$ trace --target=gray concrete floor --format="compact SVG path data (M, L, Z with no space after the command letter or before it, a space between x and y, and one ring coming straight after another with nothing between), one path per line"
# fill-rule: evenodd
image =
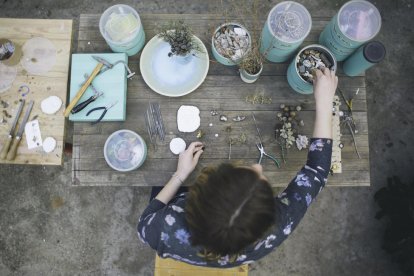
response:
M400 275L397 267L380 247L385 222L373 219L377 208L373 200L373 193L386 184L387 176L398 175L405 183L412 182L413 147L411 143L413 135L413 63L413 0L379 0L374 3L382 13L383 26L378 39L386 45L388 52L386 60L367 72L371 171L371 187L341 188L327 188L312 206L298 228L281 247L254 265L251 275ZM153 275L154 252L137 241L135 230L137 218L146 205L149 192L149 188L115 187L71 187L71 163L70 156L65 156L64 167L20 166L0 165L0 275ZM38 18L73 18L77 30L79 13L100 13L107 7L119 1L63 0L59 1L47 0L0 0L0 17ZM201 0L157 1L137 1L127 0L123 3L132 4L140 13L216 13L220 1L209 2ZM318 8L338 9L345 1L312 0L299 0L312 11ZM262 1L266 13L277 1Z

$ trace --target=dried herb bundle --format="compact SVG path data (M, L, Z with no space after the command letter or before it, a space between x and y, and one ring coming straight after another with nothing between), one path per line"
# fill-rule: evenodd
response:
M161 30L158 35L160 37L171 45L171 52L167 53L169 57L176 55L184 56L192 52L192 51L203 52L202 48L200 46L195 39L190 28L182 20L177 22L171 22L167 25L163 26Z
M238 66L239 66L239 68L244 70L248 73L253 75L259 73L263 65L263 57L259 50L258 46L253 46L250 50L247 55L244 56L241 62Z

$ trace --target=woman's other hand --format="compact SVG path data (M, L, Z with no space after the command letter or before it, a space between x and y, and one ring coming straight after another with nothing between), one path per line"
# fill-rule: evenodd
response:
M194 142L189 145L189 147L184 152L180 153L177 168L176 174L184 181L191 173L195 168L203 151L203 144L200 142Z

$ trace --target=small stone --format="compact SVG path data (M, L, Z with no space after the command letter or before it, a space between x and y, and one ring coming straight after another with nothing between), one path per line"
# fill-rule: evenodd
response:
M215 136L216 137L218 137L220 135L216 133Z
M209 123L209 126L212 127L213 125L213 123Z
M304 121L302 120L300 120L299 124L300 126L304 126Z
M220 116L219 120L223 122L226 122L228 120L227 116L223 115L220 115Z
M290 111L289 107L285 106L283 109L284 112L289 112Z
M296 112L295 111L291 111L290 114L291 117L295 117L296 116Z
M285 104L280 104L280 108L283 109L285 108Z
M310 68L312 66L311 61L307 60L304 60L303 63L304 66L308 68Z
M282 117L282 113L280 112L278 112L277 115L277 117L281 118Z
M299 105L295 107L297 108L296 109L298 112L302 110L300 109L302 109L300 105Z
M204 132L202 130L198 130L197 135L196 133L196 138L200 139L201 138L204 136Z
M344 112L343 111L339 111L339 116L342 117L344 116Z
M245 120L246 117L244 116L238 116L234 118L233 117L233 121L238 122Z
M213 117L214 116L218 115L218 112L215 110L211 110L210 113Z
M344 144L342 143L341 142L338 146L340 147L338 148L342 148L340 149L344 148Z
M299 67L299 71L300 73L304 73L306 70L305 71L305 67L306 66L302 65L300 66Z

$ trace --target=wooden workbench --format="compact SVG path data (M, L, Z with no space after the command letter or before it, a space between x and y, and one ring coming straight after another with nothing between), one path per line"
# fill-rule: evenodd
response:
M14 117L17 109L18 100L22 98L26 99L26 104L21 116L19 122L23 121L23 116L29 101L34 99L34 105L30 115L29 120L37 118L39 122L42 138L43 139L50 136L56 139L57 143L56 149L50 153L45 153L41 147L34 149L28 150L25 134L19 146L16 159L12 161L0 160L0 163L27 164L56 165L61 165L63 161L63 151L65 128L65 119L61 113L66 103L68 77L70 57L72 32L72 20L17 19L5 18L0 18L0 37L8 38L22 46L29 39L35 37L44 37L50 40L56 48L57 55L55 64L51 70L44 76L36 76L28 74L19 63L17 66L17 77L13 83L12 87L4 93L0 93L0 99L9 103L9 108L0 107L1 112L5 111ZM55 115L47 115L43 113L40 108L41 101L51 95L57 96L64 102L61 108ZM13 118L5 118L8 122L0 124L0 148L2 147L12 124ZM18 90L23 83L30 88L30 91L24 98Z
M169 150L169 143L172 138L180 136L188 143L196 140L196 133L186 134L177 132L176 113L181 104L196 105L201 111L201 129L207 134L201 139L206 145L206 149L193 176L204 166L228 160L229 151L228 138L245 133L247 137L247 143L232 145L231 161L241 164L252 164L256 162L259 153L255 145L257 133L250 115L253 110L260 127L266 151L280 155L280 150L274 139L274 128L277 122L276 115L281 103L288 105L303 104L304 108L299 114L306 124L299 132L310 137L312 133L315 110L313 95L307 96L296 93L289 86L286 78L287 64L266 63L262 75L255 84L246 84L242 81L235 67L227 67L211 60L208 75L202 85L193 93L177 98L169 98L153 92L145 83L139 73L139 54L129 59L130 66L138 73L134 80L128 81L127 120L121 123L103 123L93 126L87 123L74 123L72 180L74 185L127 185L142 186L163 185L170 177L176 169L177 159ZM345 146L342 152L342 173L330 177L328 182L330 186L365 186L370 185L368 131L365 77L361 76L351 78L345 76L339 71L340 85L345 94L353 95L359 87L359 93L354 97L353 108L359 132L356 138L362 158L358 159L353 147L348 129L342 128L342 141ZM131 172L123 173L112 170L104 161L103 148L105 141L110 134L118 129L130 129L141 135L148 144L148 157L143 166ZM210 48L212 30L222 22L220 16L203 14L182 14L178 15L166 14L140 14L148 41L155 35L157 26L172 20L182 19L192 27L195 35L202 39L209 51L210 59L213 59ZM266 176L274 186L285 186L305 162L307 150L298 151L295 147L288 151L287 161L279 170L267 158L263 163ZM80 15L80 21L78 43L78 52L110 52L109 48L101 36L98 29L99 15ZM160 104L167 134L164 142L157 141L156 147L151 146L145 125L144 116L149 101L156 101ZM334 14L334 10L317 17L311 12L313 19L312 30L303 45L307 45L316 42L320 32ZM263 95L272 99L272 104L252 104L246 102L246 97L255 94ZM215 110L228 116L229 121L225 123L219 121L219 116L211 116L210 110ZM248 116L244 122L234 123L231 118L238 115ZM233 127L230 134L225 130L229 126Z

